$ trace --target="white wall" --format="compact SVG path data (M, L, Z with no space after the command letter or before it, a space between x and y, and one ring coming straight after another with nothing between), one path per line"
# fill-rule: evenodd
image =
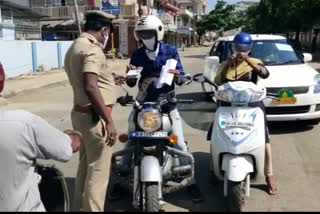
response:
M57 42L36 42L37 52L37 57L38 65L43 65L45 69L50 68L58 68L58 57L57 52L58 54L57 47Z
M33 71L32 49L31 45L32 41L0 41L0 60L4 68L6 73L6 77L14 77L23 74L28 73ZM43 65L46 70L49 70L58 67L58 57L57 42L39 41L34 41L36 44L37 66ZM72 41L61 41L61 51L62 55L61 60L63 66L65 54L68 49L72 43Z

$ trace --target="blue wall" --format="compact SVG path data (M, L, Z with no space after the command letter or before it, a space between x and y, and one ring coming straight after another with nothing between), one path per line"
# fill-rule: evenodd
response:
M72 41L33 41L0 41L0 60L4 68L6 73L6 77L14 77L23 74L36 71L37 67L41 65L47 70L59 68L59 55L60 57L60 66L64 66L64 58L66 53L68 49L71 45ZM59 46L60 46L61 50L61 54L58 53ZM61 45L57 44L60 43Z

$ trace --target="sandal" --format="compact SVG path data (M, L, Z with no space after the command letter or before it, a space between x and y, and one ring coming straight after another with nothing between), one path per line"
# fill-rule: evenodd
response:
M267 175L266 180L268 191L268 193L271 195L276 195L278 192L278 190L276 182L274 176L270 175L272 176L268 176Z

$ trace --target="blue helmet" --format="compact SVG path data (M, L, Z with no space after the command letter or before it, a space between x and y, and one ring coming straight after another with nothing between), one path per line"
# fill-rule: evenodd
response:
M232 47L234 52L250 52L250 51L252 47L253 42L251 37L250 34L246 33L238 33L234 38Z

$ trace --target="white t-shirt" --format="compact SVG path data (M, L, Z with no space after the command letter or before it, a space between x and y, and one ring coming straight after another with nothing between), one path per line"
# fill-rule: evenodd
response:
M37 116L22 110L15 111L0 111L0 199L0 211L46 211L41 201L38 185L38 175L35 171L36 159L53 159L59 161L66 162L71 159L72 155L71 141L70 137L47 123L46 121Z

